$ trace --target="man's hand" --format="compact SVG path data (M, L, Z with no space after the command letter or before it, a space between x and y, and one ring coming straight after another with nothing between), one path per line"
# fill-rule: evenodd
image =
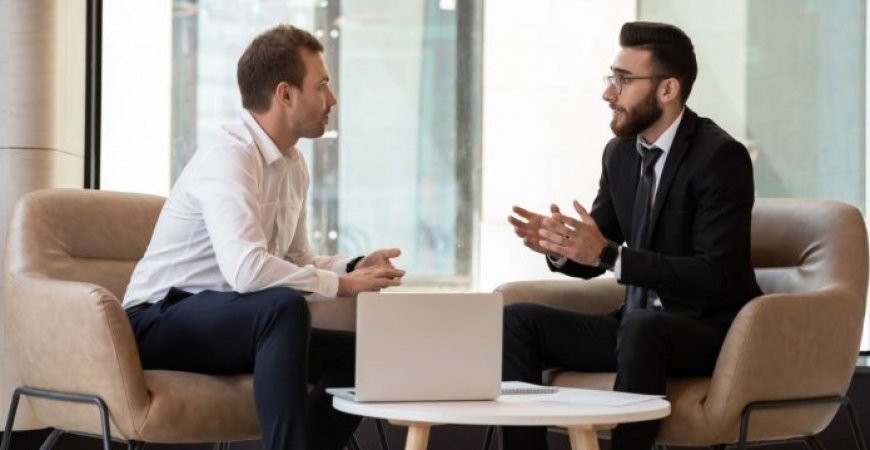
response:
M557 252L542 247L539 243L541 239L539 232L541 231L543 222L546 217L540 214L535 213L515 205L512 209L514 214L508 217L509 223L513 226L515 234L522 239L524 245L536 252L548 255L555 259L559 259L562 255ZM558 206L552 204L550 208L552 214L560 214Z
M406 271L390 267L369 267L361 268L357 265L357 269L346 275L339 276L339 284L337 296L342 297L353 297L362 292L377 292L386 287L401 285L401 279L404 275Z
M563 255L581 264L593 266L598 264L601 252L607 243L607 239L603 236L594 220L583 206L575 200L572 205L579 215L579 220L562 214L557 211L550 218L543 218L540 229L538 245L546 251Z
M379 267L394 268L391 259L401 256L401 252L399 248L388 248L386 249L379 249L367 255L357 263L356 268L357 270L369 267Z

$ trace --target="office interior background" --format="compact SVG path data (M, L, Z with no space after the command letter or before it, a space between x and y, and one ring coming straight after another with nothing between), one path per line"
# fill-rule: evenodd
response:
M671 22L685 29L694 41L699 61L699 77L688 106L713 119L750 149L754 162L758 197L814 197L842 200L866 211L866 3L858 0L747 0L720 2L681 0L552 0L547 2L442 0L200 0L196 1L104 0L100 188L166 195L190 155L221 122L235 118L240 108L235 79L235 61L253 36L281 21L309 29L324 41L339 102L324 138L300 143L312 170L310 228L315 246L322 251L354 255L379 246L400 246L404 253L397 263L408 270L406 289L486 291L510 280L553 277L539 256L524 249L505 221L515 203L544 212L552 201L568 209L573 198L589 206L596 192L602 147L610 137L610 110L601 99L602 81L618 48L618 30L623 22L637 19Z
M219 124L238 115L240 103L235 82L235 63L253 36L282 21L313 31L324 42L339 102L324 138L300 143L312 172L309 220L313 243L321 251L355 255L383 245L403 248L398 264L409 271L404 290L489 290L506 281L557 277L516 239L506 221L512 204L543 212L552 201L567 209L574 198L589 206L596 192L602 148L610 137L610 110L602 100L603 80L618 48L618 28L628 20L666 21L682 27L695 42L700 73L688 105L699 114L710 117L749 148L753 159L758 197L808 197L840 200L867 211L867 6L863 0L730 0L722 3L687 0L277 0L103 0L100 58L98 161L88 160L85 135L88 61L86 0L0 0L0 29L10 37L0 41L0 141L3 235L15 200L25 191L47 187L84 187L167 195L185 162ZM861 349L870 350L867 325Z

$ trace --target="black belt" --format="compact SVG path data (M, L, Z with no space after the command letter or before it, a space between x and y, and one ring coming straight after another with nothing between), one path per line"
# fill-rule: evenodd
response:
M139 304L126 309L125 312L128 317L130 317L139 312L152 306L153 304L148 302L144 302L144 303Z

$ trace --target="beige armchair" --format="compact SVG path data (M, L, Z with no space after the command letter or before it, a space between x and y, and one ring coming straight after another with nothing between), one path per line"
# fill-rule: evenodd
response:
M53 440L63 431L101 435L107 450L111 437L120 438L139 448L144 442L165 443L224 442L257 439L260 434L254 408L251 375L215 376L193 373L142 369L133 333L120 303L135 264L143 256L164 200L155 196L83 190L46 190L29 193L19 201L10 224L7 242L5 316L7 333L24 387L21 407L31 407L43 425L56 429L48 439ZM318 327L352 328L355 314L353 301L343 301L312 306L313 321ZM16 409L13 402L6 430L10 430ZM10 432L4 434L4 449L8 448Z
M865 446L846 395L855 368L863 322L868 283L868 254L867 233L861 213L852 206L828 201L789 199L757 199L752 218L752 258L758 281L765 295L753 300L741 310L730 329L711 377L675 379L668 381L667 398L672 404L672 414L663 421L657 440L663 445L720 447L726 444L808 438L814 446L815 436L828 426L841 403L846 405L859 449ZM624 289L612 279L516 282L500 286L506 303L533 301L594 313L603 313L613 309L623 301ZM615 373L598 374L561 371L557 368L548 374L550 383L561 386L612 389Z

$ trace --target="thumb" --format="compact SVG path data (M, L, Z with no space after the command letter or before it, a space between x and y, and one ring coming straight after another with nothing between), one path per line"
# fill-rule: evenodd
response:
M378 251L383 257L388 258L393 258L397 257L401 255L401 250L398 248L385 248L387 249L382 249Z
M574 208L578 213L582 222L589 222L594 223L595 221L584 207L576 200L574 200L573 203Z
M395 247L393 248L385 248L379 249L373 252L372 251L372 255L378 258L382 258L386 259L395 258L402 254L402 251Z

